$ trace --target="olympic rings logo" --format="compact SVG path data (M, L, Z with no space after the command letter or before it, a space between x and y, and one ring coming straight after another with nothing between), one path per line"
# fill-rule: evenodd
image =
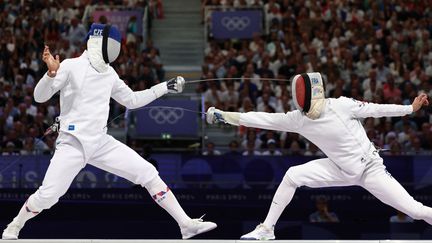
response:
M181 109L177 109L161 107L154 107L149 110L149 114L150 118L154 120L157 124L164 124L168 123L169 124L173 124L177 123L180 119L182 119L184 115L184 111Z
M248 27L250 23L250 19L248 17L242 16L244 17L223 17L221 20L222 25L228 30L230 31L234 31L236 30L241 31Z

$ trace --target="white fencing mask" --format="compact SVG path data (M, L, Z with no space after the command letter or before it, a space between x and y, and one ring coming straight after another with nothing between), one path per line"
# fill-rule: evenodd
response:
M292 97L296 108L303 112L307 116L311 119L318 119L324 107L325 103L324 84L320 73L315 72L313 73L306 73L295 75L292 81Z

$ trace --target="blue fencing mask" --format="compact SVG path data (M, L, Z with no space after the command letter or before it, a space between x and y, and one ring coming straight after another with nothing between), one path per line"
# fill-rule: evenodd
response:
M95 69L99 72L105 72L108 68L108 64L115 61L119 55L121 47L121 33L115 26L94 23L92 24L87 36L87 48L90 62Z

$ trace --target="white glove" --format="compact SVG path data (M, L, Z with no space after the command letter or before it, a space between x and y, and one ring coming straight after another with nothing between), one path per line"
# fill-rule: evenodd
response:
M223 113L221 110L217 109L214 107L210 107L207 111L206 116L206 120L208 124L213 124L221 122L226 123L225 119L223 117Z
M185 82L184 78L180 76L175 77L177 78L173 78L167 81L167 86L169 94L170 93L180 93L182 92L184 88Z
M233 125L239 126L240 114L241 113L235 112L225 112L215 108L216 107L211 107L207 110L206 117L207 123L212 124L221 122Z

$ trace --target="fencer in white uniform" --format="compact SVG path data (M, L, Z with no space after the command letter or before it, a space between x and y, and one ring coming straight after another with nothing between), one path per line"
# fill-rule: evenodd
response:
M89 164L127 179L146 188L154 200L172 216L180 226L182 238L186 239L215 228L217 224L210 222L205 222L201 219L192 219L185 213L172 192L162 180L154 166L140 156L130 148L106 133L110 97L130 109L139 108L168 93L182 93L185 81L181 76L156 85L146 90L134 92L121 80L115 71L109 64L117 58L120 52L121 42L121 35L117 28L109 25L93 24L88 34L87 49L80 57L65 60L60 63L57 55L55 59L46 46L42 57L48 68L48 72L40 80L34 90L34 97L37 102L44 103L60 90L60 129L58 138L56 142L56 150L48 168L42 184L36 192L29 197L17 215L4 231L2 239L17 239L20 230L28 219L32 218L43 210L52 207L67 190L75 177L85 165Z
M275 239L274 232L274 227L284 209L290 202L297 187L306 186L313 188L357 185L363 187L384 203L391 206L415 219L422 219L432 225L432 209L415 200L387 171L382 159L375 147L368 138L361 122L361 118L372 117L385 117L404 116L418 110L424 105L428 105L427 95L423 94L418 96L411 105L376 104L363 102L344 97L325 99L323 81L320 73L306 73L292 77L292 89L293 97L297 110L285 113L250 112L246 113L226 112L211 107L206 114L208 123L223 122L233 125L299 133L317 146L326 154L327 158L313 160L307 163L289 168L275 194L266 219L251 232L241 237L241 239L260 240L266 240Z

